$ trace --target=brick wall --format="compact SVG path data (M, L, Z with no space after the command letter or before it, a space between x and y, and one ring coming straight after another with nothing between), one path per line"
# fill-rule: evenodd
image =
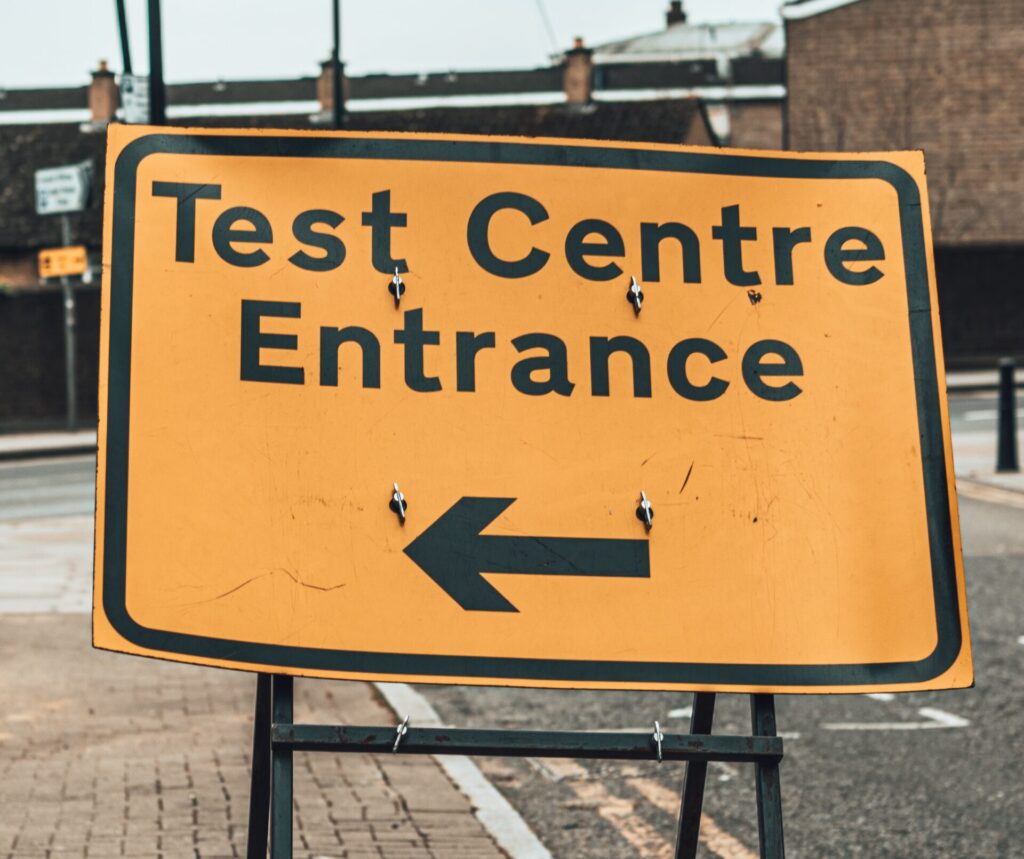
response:
M845 151L920 148L925 150L932 215L937 243L945 245L1024 243L1024 3L1019 0L863 0L816 16L787 22L788 148L799 150L836 149Z
M752 102L738 102L730 104L730 146L742 148L763 149L782 149L783 106L779 101Z

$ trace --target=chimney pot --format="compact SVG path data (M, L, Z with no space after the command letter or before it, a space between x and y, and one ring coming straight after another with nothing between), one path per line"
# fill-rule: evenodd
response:
M320 117L330 117L333 112L333 98L332 59L327 59L321 63L321 72L317 82L317 94L320 107ZM342 61L340 65L341 70L342 90L344 100L347 104L350 97L349 92L349 82L345 74L345 65Z
M99 60L97 69L92 72L92 78L88 91L88 103L90 111L92 125L101 127L113 120L119 105L119 91L114 75L109 69L106 60Z
M590 104L592 100L593 82L593 50L585 47L581 37L576 37L574 41L574 47L566 53L563 68L563 85L566 101L569 105L583 106Z
M670 26L677 23L686 23L687 16L683 6L682 0L671 0L669 7L666 14L666 25Z

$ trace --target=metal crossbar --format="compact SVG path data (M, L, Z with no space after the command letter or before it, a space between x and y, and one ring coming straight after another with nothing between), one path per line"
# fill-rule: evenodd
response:
M420 729L410 726L401 743L401 754L446 754L494 756L647 760L655 759L651 734L604 732L560 732L452 729ZM273 747L305 751L374 753L392 753L395 737L395 728L274 723L270 739ZM783 759L782 739L775 737L705 736L665 733L662 740L663 758L667 761L717 761L744 763Z

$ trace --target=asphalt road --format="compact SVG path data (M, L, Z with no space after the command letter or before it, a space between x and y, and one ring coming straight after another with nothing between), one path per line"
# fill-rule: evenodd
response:
M800 857L1024 857L1024 785L1020 755L1024 740L1024 508L967 499L960 500L977 682L973 690L891 696L779 697L778 724L785 737L786 756L781 769L788 855ZM517 808L555 857L670 857L683 767L675 764L486 759L478 763ZM461 726L650 730L657 718L665 731L686 732L690 696L677 694L564 692L420 686L445 720ZM94 457L0 463L0 518L16 529L26 522L65 521L87 525L93 509ZM740 858L758 855L751 767L713 764L709 770L703 855ZM951 400L953 432L993 432L995 398L983 394ZM749 704L744 696L719 696L715 732L746 733L749 729ZM87 545L83 557L75 576L88 575ZM63 597L68 604L88 599L86 593ZM67 567L64 554L53 562Z

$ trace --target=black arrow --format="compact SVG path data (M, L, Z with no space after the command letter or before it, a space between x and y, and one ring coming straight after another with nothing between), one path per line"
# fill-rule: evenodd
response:
M405 553L466 611L517 612L516 608L482 577L481 573L649 578L649 553L647 540L589 538L488 536L480 533L517 499L510 498L462 497L404 549Z

